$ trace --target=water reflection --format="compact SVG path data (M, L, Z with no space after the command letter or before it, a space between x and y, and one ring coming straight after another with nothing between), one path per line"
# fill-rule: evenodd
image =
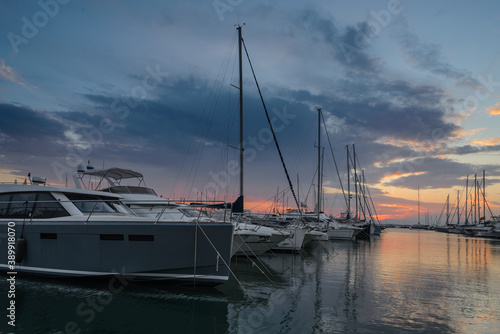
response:
M427 231L413 231L393 229L370 241L350 242L343 241L318 243L299 254L279 253L252 259L234 258L231 267L237 278L215 289L170 287L159 284L140 285L130 284L118 293L111 294L106 284L95 282L18 279L16 299L17 310L16 333L68 333L68 323L72 323L83 333L310 333L341 333L350 332L373 333L429 332L450 333L491 333L500 329L500 241L473 238ZM0 326L0 333L9 332L5 321ZM1 280L0 289L7 291L6 280Z
M165 333L223 333L228 331L227 312L228 299L216 289L166 288L161 285L150 284L144 285L129 284L120 292L112 293L102 281L90 282L82 280L75 281L41 280L18 278L16 298L16 322L15 333ZM0 334L13 331L3 320L0 326ZM1 289L6 288L2 282Z
M284 254L262 258L262 262L273 272L274 285L264 282L242 282L258 299L248 303L235 303L228 306L235 311L228 314L230 330L252 332L266 331L281 332L313 333L370 332L399 333L404 331L453 333L473 331L486 334L490 329L500 325L500 305L497 297L500 292L495 280L499 273L498 245L490 241L426 231L392 230L380 237L367 242L331 242L302 254ZM285 298L281 303L273 302L271 297L279 293Z

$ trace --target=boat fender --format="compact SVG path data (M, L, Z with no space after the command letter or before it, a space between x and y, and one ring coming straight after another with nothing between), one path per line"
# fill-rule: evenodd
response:
M16 263L18 263L22 262L23 259L26 251L26 239L22 238L19 238L16 243L16 252L15 259Z

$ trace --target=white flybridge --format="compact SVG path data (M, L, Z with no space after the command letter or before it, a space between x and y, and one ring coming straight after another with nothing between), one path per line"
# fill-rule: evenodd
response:
M200 210L196 210L187 204L177 203L159 196L156 193L153 189L146 187L143 176L141 173L128 169L119 168L95 169L90 164L87 166L79 165L76 172L73 176L76 188L81 189L87 189L119 194L122 198L122 202L128 206L136 215L166 221L178 220L179 221L213 221L205 214ZM132 179L137 180L137 185L129 185L121 184L123 180L129 180ZM96 177L95 181L91 177Z

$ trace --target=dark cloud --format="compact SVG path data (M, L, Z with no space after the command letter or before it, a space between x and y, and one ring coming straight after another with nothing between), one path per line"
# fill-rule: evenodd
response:
M58 159L66 154L65 136L65 132L68 128L65 123L60 120L55 113L34 110L26 106L2 103L0 103L0 148L1 168L16 170L15 174L21 177L25 177L30 172L34 175L48 177L51 173L50 166L52 162Z
M327 115L332 115L339 120L343 120L345 124L338 129L338 137L350 138L349 140L373 141L383 137L416 141L421 142L441 142L454 136L454 132L460 128L453 123L445 121L446 111L446 105L441 103L445 94L440 88L424 85L415 85L400 80L396 81L389 81L374 78L368 81L345 80L340 83L336 91L332 92L332 96L326 95L313 95L302 90L292 94L296 99L313 104L322 105Z
M364 33L369 30L366 22L362 22L355 26L349 26L344 28L340 28L336 26L332 17L325 13L320 13L311 9L306 9L299 14L297 19L298 27L307 33L309 38L318 42L322 42L328 46L333 57L336 61L350 70L358 72L373 73L377 72L378 68L375 59L371 58L366 51L372 40Z
M37 111L25 106L1 103L0 106L0 140L1 154L5 155L4 162L11 161L15 161L21 156L29 156L33 157L44 156L53 156L58 154L64 147L60 141L65 139L64 133L67 128L65 124L56 118L56 116L52 113Z
M451 152L455 154L462 155L477 153L484 152L499 152L500 150L500 145L482 146L481 146L464 145L456 148L450 149L450 153Z
M64 131L65 127L64 125L46 113L34 110L29 107L20 105L0 103L0 114L1 118L0 127L0 131L6 135L20 141L36 138L57 138L61 136Z

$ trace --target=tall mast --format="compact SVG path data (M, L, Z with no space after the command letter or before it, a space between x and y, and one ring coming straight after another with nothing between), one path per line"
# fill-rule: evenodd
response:
M351 218L351 214L350 210L351 206L350 202L351 198L350 191L350 171L349 154L349 150L348 145L346 145L347 155L347 179L348 197L347 218L349 219Z
M317 108L318 114L318 177L317 184L318 182L317 189L317 208L318 222L320 218L321 198L321 131L320 127L321 117L321 108Z
M457 226L461 225L460 224L460 214L459 205L460 207L459 200L460 196L459 195L459 190L457 190Z
M361 195L363 199L361 204L363 215L364 220L366 221L366 212L369 212L371 218L371 215L369 211L369 206L367 202L367 190L365 177L364 173L364 169L362 169L362 193Z
M299 174L297 174L297 196L299 204L299 208L298 208L300 212L302 209L302 207L300 199L300 187L299 178Z
M420 225L420 195L419 184L418 187L418 225Z
M474 181L474 223L477 224L477 174L475 174Z
M358 181L357 174L356 161L356 157L355 144L353 144L353 155L354 159L353 163L354 167L354 172L355 192L355 217L359 222L359 215L358 193Z
M240 195L242 202L242 210L243 208L244 180L243 155L244 151L243 142L243 89L242 66L242 39L241 26L238 25L237 29L238 31L238 39L239 61L239 107L240 111L239 115L240 121L240 148L240 164L239 162L240 168Z
M466 184L465 201L465 225L469 224L468 223L468 181L469 175L467 175Z
M480 197L480 183L479 179L475 182L477 182L476 194L476 198L477 214L477 222L480 223L481 219L481 214Z
M484 222L486 222L486 207L485 190L485 170L483 170L483 214Z
M446 225L449 225L449 215L450 217L449 208L449 195L448 193L446 204Z

